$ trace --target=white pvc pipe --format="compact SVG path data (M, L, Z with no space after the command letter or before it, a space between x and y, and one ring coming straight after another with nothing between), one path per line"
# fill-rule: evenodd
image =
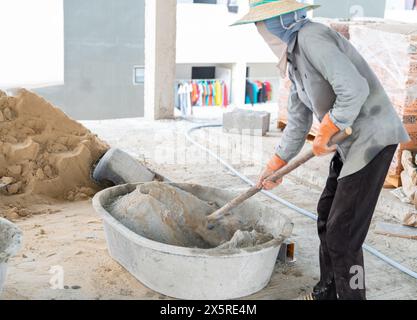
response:
M215 153L200 144L191 138L190 134L194 131L206 128L222 127L222 124L206 124L196 126L188 130L185 134L187 140L193 144L206 152L217 160L231 172L245 182L252 186L256 185L251 181L251 180L239 172L235 169L229 164ZM417 279L417 272L413 271L385 255L371 246L364 244L363 249L395 268L404 273L416 279ZM307 210L300 208L293 204L285 200L270 192L264 190L261 192L270 198L295 211L313 220L317 220L317 215Z

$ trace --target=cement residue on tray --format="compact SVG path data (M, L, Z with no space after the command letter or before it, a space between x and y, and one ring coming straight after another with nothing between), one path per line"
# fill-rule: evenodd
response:
M247 248L252 247L266 243L272 240L274 238L270 234L260 233L255 230L251 232L238 230L231 239L227 242L217 247L221 249Z
M214 248L220 246L225 249L240 248L252 246L270 241L273 237L260 234L255 231L251 232L237 230L236 224L232 223L233 219L227 219L229 223L219 224L211 231L206 226L206 217L219 208L215 203L206 202L183 190L170 185L158 182L152 182L139 185L136 190L116 200L108 209L114 217L131 230L149 239L167 244L186 247L205 248Z
M18 199L20 204L25 201L32 203L34 197L43 196L57 199L72 200L82 199L95 193L97 188L90 177L91 165L108 149L107 145L79 123L70 118L58 109L39 96L26 90L20 90L15 97L7 96L4 92L0 92L0 180L8 186L2 188L0 196L3 203ZM77 193L82 193L80 197Z

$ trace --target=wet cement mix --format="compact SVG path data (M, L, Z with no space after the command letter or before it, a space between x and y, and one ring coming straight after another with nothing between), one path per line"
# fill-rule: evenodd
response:
M87 199L97 192L98 188L90 178L90 171L93 163L103 155L108 149L108 145L80 124L69 117L63 112L39 96L27 90L22 89L14 96L9 96L0 90L0 187L0 214L12 220L20 215L27 215L23 208L38 202L42 202L46 198L73 201Z
M244 227L240 224L235 215L223 220L224 223L218 223L212 231L207 228L207 221L206 217L219 208L214 202L203 201L194 195L174 186L159 182L151 182L139 185L133 192L115 199L106 209L120 222L134 232L151 240L166 244L192 248L210 249L214 248L225 249L247 248L263 244L273 240L273 236L252 228Z

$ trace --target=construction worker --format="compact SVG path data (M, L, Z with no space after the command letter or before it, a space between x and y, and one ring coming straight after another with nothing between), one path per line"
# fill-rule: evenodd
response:
M283 167L301 151L312 125L314 115L321 123L313 145L315 156L324 156L337 151L331 162L329 176L318 206L318 233L320 240L319 256L321 277L319 282L305 300L324 300L343 299L366 300L366 295L362 246L367 235L375 207L398 144L409 141L409 137L381 84L367 63L349 41L335 31L322 24L309 21L306 11L318 7L293 0L250 0L250 12L233 25L255 23L260 34L278 58L280 71L283 76L288 72L292 85L288 106L288 122L276 151L259 178L258 187L271 190L283 182L272 183L265 179L274 172ZM351 127L354 134L338 146L328 146L330 140L337 133Z

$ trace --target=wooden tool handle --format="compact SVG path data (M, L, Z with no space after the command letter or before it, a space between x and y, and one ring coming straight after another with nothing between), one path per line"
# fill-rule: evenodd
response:
M256 185L244 193L232 200L224 206L207 217L208 221L215 221L220 219L224 216L228 214L231 210L235 208L248 199L255 195L261 191ZM290 173L311 159L315 157L313 151L308 151L303 155L291 162L287 165L270 176L267 180L275 182L281 179L286 175ZM345 129L347 130L341 131L332 138L329 144L331 146L339 144L352 135L352 129L350 128Z
M290 173L308 161L315 157L315 156L312 150L311 150L297 158L281 169L277 171L266 180L274 182L278 181L288 174ZM329 146L337 145L341 143L345 140L352 135L352 128L347 128L347 129L338 133L333 137L329 143Z

